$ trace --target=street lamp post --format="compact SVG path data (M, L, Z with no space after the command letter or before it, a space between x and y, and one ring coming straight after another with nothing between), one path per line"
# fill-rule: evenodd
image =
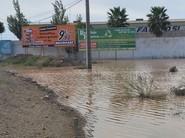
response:
M86 39L87 37L86 48L86 64L88 69L92 69L91 54L91 44L90 29L90 11L89 4L89 0L86 0L86 37L87 35Z

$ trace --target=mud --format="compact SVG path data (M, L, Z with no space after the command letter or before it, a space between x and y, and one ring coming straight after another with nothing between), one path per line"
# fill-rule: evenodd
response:
M85 120L78 111L70 107L62 105L57 102L57 97L52 90L46 88L41 86L31 79L22 78L17 76L16 72L10 72L8 73L0 69L0 138L84 138L85 136L83 129L85 124Z

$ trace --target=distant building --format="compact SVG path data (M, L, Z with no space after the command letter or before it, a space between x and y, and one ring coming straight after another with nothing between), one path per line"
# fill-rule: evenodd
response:
M147 20L139 19L135 19L137 20L132 20L128 21L129 25L129 27L135 27L137 32L140 33L144 33L149 32L149 27L147 25ZM169 20L171 23L171 25L168 29L168 31L185 31L185 19L173 19ZM98 28L107 27L107 23L105 22L92 22L91 25L96 28Z

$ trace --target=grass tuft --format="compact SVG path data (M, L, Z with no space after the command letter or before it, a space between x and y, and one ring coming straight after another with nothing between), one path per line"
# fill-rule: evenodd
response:
M123 87L128 96L135 97L145 98L156 99L167 98L165 97L169 94L167 92L163 92L159 87L159 86L149 74L148 74L142 73L144 74L137 74L139 75L129 77L129 79L127 79Z
M6 59L3 61L2 62L3 65L7 65L12 64L16 65L31 66L44 67L48 67L50 66L55 67L59 67L63 65L63 61L65 61L59 58L51 57L44 56L40 56L24 55L17 55L19 56L10 57Z

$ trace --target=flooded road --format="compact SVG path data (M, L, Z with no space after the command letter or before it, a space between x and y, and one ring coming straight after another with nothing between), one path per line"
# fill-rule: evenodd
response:
M185 97L181 97L169 96L165 99L159 100L146 99L142 100L138 98L126 98L123 86L127 78L138 73L146 73L151 75L158 84L162 92L167 91L169 92L171 87L176 86L184 81L185 85L185 60L124 60L122 61L102 61L93 65L92 73L86 70L74 69L72 67L60 68L34 69L26 69L21 73L24 75L32 78L43 85L53 89L59 96L58 100L62 103L73 107L79 110L85 117L87 121L86 131L89 137L96 138L176 138L185 138ZM179 72L172 74L168 72L168 71L171 66L177 66Z

